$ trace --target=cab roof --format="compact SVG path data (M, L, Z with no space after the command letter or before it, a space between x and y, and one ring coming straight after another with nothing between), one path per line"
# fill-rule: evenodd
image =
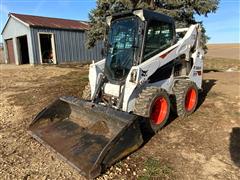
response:
M116 13L111 16L106 17L111 21L117 19L134 15L139 17L142 21L148 21L155 20L164 22L172 24L174 24L174 21L172 17L156 12L146 9L132 9L134 10L130 10L119 13Z

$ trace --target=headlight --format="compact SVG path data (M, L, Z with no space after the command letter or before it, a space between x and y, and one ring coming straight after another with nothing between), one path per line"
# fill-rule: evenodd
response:
M137 76L137 70L135 68L133 71L132 69L130 80L130 82L134 82L132 83L136 82Z

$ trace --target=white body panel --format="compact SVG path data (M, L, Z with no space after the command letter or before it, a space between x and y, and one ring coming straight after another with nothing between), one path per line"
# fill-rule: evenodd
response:
M104 93L108 95L113 95L111 96L119 97L120 96L120 92L121 88L120 85L113 84L109 83L105 83L104 89Z
M201 89L202 87L202 82L203 66L203 54L204 54L203 50L196 50L198 51L194 51L196 52L192 54L192 57L194 62L193 69L192 67L190 74L189 72L189 77L191 81L195 82L198 88ZM201 51L203 52L200 52Z
M197 23L196 25L192 25L188 28L177 29L177 32L186 32L185 36L172 46L154 56L142 63L137 66L133 66L130 71L126 79L125 84L124 93L122 109L123 111L130 112L134 110L135 100L138 95L143 87L149 86L153 86L165 89L170 95L172 92L172 88L176 79L172 75L170 78L159 81L158 82L149 84L148 81L149 77L154 74L156 70L177 58L181 55L185 54L188 62L192 57L193 61L193 65L190 72L186 78L196 83L197 87L201 90L202 82L203 58L204 52L200 45L201 32L201 28ZM91 87L91 94L93 97L98 81L99 73L103 73L105 63L105 59L94 64L90 64L89 79ZM121 93L119 85L114 85L107 82L104 87L104 92L109 95L116 96L120 96ZM134 82L132 82L131 77L132 72L136 74L136 78ZM194 47L195 51L190 56L190 50Z
M96 89L97 84L100 73L103 73L104 69L105 61L105 59L102 60L96 63L93 61L89 68L89 81L91 89L91 99Z

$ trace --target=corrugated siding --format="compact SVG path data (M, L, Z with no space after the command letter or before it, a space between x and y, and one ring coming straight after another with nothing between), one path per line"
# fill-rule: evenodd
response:
M49 32L54 34L55 42L56 55L57 63L61 64L62 63L68 63L77 62L81 63L86 62L90 62L93 60L97 61L103 59L102 55L101 54L101 50L103 46L103 42L98 42L94 48L88 49L85 46L85 44L87 36L86 32L82 31L75 31L65 30L51 29L35 28L31 28L31 32L33 47L34 64L39 64L40 62L39 46L38 39L38 33L41 32Z

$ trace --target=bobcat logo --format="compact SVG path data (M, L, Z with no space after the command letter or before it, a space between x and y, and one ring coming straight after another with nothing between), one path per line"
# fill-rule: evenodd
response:
M147 75L148 70L145 71L141 69L141 76L146 77Z

